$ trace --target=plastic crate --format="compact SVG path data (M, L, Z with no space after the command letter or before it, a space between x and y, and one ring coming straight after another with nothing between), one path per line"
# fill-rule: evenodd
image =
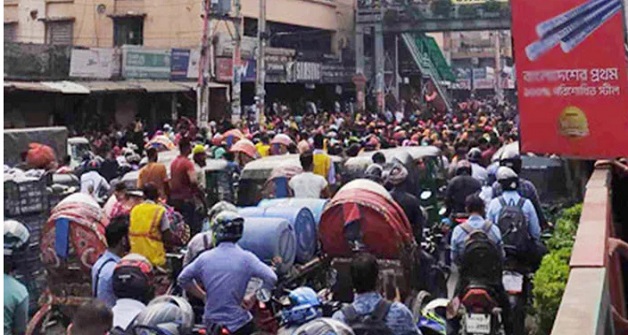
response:
M4 182L4 197L5 215L10 216L17 216L26 214L39 213L47 211L49 204L47 186L49 177L45 176L37 180L15 182L17 181L9 180Z
M29 242L31 244L35 243L39 243L41 238L43 228L49 216L49 212L42 212L44 213L39 213L23 215L19 215L11 218L25 225L28 229L30 233L30 237Z

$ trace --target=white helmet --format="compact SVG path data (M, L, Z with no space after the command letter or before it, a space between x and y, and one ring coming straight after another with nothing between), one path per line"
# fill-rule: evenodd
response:
M15 220L6 220L4 223L4 256L11 256L14 252L24 248L27 246L30 235L29 231L25 225Z
M512 169L508 167L502 166L498 168L496 175L496 179L499 181L504 181L509 179L518 178L518 176L516 172Z

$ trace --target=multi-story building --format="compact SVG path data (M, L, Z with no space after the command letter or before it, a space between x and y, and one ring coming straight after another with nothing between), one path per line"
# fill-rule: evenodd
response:
M17 120L10 125L41 125L69 122L64 116L68 110L75 111L74 118L83 125L96 114L102 122L128 123L138 116L157 126L182 114L193 116L200 110L194 90L199 70L183 72L183 82L174 83L175 49L187 49L192 64L191 52L201 49L205 19L205 1L215 4L223 0L6 0L4 4L5 42L17 42L21 45L12 46L8 61L5 52L5 68L10 64L5 80L48 81L43 85L8 84L4 89L11 94L5 104L17 116L27 113L38 113L37 122ZM266 67L267 73L267 101L285 97L288 88L319 94L338 91L334 85L344 83L349 85L353 69L343 65L351 62L349 49L353 44L354 0L267 0L266 7L268 42ZM216 91L227 92L232 76L231 56L233 48L234 21L210 15L209 25L214 34L212 39L213 53L211 79ZM242 75L242 105L253 104L257 24L260 0L241 0L242 59L247 66ZM118 65L107 71L114 74L94 77L92 72L72 76L73 65L85 66L93 63L112 58ZM212 119L224 115L228 98L226 92L213 95L218 101L209 101ZM133 60L144 62L136 72L128 72L124 45L139 45ZM41 101L35 106L30 95L35 90L46 93L55 103ZM83 54L81 62L75 62L76 48L105 48L92 51L94 56ZM61 59L51 63L36 56L39 51ZM54 84L49 81L70 81L80 85ZM33 71L14 71L32 67ZM52 72L44 67L57 66ZM232 14L235 0L231 0ZM39 69L30 59L38 62ZM58 76L63 71L67 77ZM20 56L29 51L28 57Z
M127 44L161 48L194 47L200 46L203 33L203 5L201 0L5 0L4 5L5 15L4 20L5 40L30 43L68 44L90 47L112 47ZM323 41L316 45L334 53L346 46L353 30L353 0L267 0L266 18L272 34L270 43L282 46L296 44L305 45L304 41ZM241 13L244 18L244 34L254 34L259 10L258 0L242 0ZM219 32L233 32L233 25L218 24L214 22Z

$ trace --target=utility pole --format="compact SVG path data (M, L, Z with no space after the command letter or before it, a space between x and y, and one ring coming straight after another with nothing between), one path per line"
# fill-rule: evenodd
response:
M210 44L211 34L210 30L211 22L210 23L211 8L209 0L202 0L203 10L203 18L204 22L203 35L201 43L201 53L198 79L197 98L197 126L200 128L207 126L209 113L209 91L208 82L210 79ZM175 118L175 114L173 111L173 122L176 122Z
M266 24L266 0L259 0L259 6L260 4L259 13L257 35L258 48L256 70L257 68L256 79L256 95L258 115L261 115L265 110L265 78L266 74L265 63L265 50L267 41Z
M501 86L501 74L502 70L501 63L501 35L500 31L496 31L495 34L496 39L495 44L495 75L496 79L495 86L495 91L498 101L501 102L503 101L503 90Z
M235 44L232 57L233 57L232 96L232 122L236 122L240 120L241 116L241 39L242 24L243 22L241 14L241 0L234 0L235 11L235 15L233 19L235 31L234 40Z

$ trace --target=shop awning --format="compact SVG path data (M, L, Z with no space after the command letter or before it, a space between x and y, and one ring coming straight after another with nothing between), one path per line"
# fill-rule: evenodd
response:
M7 90L33 91L42 92L59 92L58 90L45 85L39 82L20 82L4 81L4 88Z
M84 86L80 84L74 82L66 81L62 81L58 82L41 82L42 85L49 87L58 91L65 94L89 94L90 90Z
M130 84L138 86L144 90L149 93L166 93L170 92L174 93L179 92L186 92L191 90L191 88L180 84L175 82L166 81L148 80L141 80L139 81L129 81Z
M80 82L83 86L87 87L90 91L94 93L113 92L138 91L144 91L140 86L134 85L129 82L125 81L86 81L84 82Z

